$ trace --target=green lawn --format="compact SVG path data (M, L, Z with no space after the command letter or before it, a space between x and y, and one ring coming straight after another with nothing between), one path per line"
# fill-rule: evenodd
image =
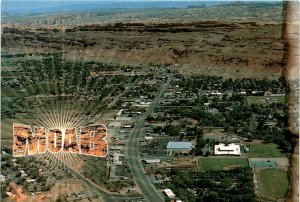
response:
M247 99L250 106L252 103L255 104L266 104L265 99L265 97L263 96L247 96Z
M283 198L285 197L288 190L289 182L287 173L285 171L274 168L270 168L272 169L264 169L260 171L257 175L258 185L259 189L263 195L275 198Z
M268 144L264 144L260 143L262 144L251 144L250 147L250 152L248 153L248 157L251 158L260 158L265 157L272 158L285 157L285 154L280 151L280 149L278 149L278 145L270 143Z
M280 103L284 104L285 102L285 98L286 100L285 96L271 97L273 96L247 96L248 104L251 105L252 103L257 104L261 104L265 105L267 104L266 99L267 98L272 101L274 99L276 103Z
M224 167L234 165L249 166L247 158L237 158L229 157L219 158L211 158L207 157L209 158L200 158L199 161L199 170L204 172L210 170L222 170L223 168Z
M8 71L3 71L2 69L1 74L1 76L4 77L15 77L20 76L25 74L22 72Z
M278 97L276 98L279 103L285 104L286 102L286 97Z

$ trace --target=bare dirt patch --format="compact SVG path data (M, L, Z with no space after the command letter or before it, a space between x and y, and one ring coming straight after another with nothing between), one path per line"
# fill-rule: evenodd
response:
M55 184L51 189L50 191L38 195L28 196L26 197L25 202L28 201L41 201L46 200L51 201L55 201L63 194L68 193L72 193L78 191L82 191L86 190L85 186L78 180L63 180L65 181L60 181L56 183Z

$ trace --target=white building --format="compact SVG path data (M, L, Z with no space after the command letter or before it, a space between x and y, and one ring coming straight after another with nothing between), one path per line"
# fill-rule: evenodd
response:
M118 121L113 121L109 123L108 126L110 128L117 128L121 127L122 122Z
M125 109L121 109L117 112L116 117L117 117L121 116L124 110Z
M163 192L170 198L175 198L175 194L173 193L171 189L164 189Z
M208 107L210 104L211 103L204 103L204 106Z
M151 136L145 136L145 140L149 141L153 140L153 137Z
M144 159L145 163L150 164L159 164L160 163L160 159L145 159L145 161Z
M113 164L121 166L119 165L122 165L122 161L119 160L119 157L123 155L117 154L119 153L114 153L113 156Z
M210 95L213 96L223 96L223 93L219 92L211 92Z
M233 143L227 144L221 143L219 144L214 146L214 155L231 155L240 156L241 154L240 145L238 145Z
M0 174L0 182L5 182L6 179L4 175Z
M123 128L132 128L132 125L124 125Z
M237 93L242 96L246 96L248 94L244 91Z
M110 148L110 150L122 150L122 146L115 145L111 145Z

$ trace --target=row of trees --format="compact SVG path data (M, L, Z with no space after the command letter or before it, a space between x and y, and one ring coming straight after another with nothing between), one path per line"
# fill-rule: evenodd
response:
M172 169L170 173L171 182L165 182L163 186L167 187L173 190L177 197L184 201L191 201L189 202L198 201L222 202L229 201L233 202L248 201L255 201L255 195L253 185L253 175L250 168L238 168L228 171L211 171L196 173L189 171L184 170Z
M250 78L246 78L233 80L232 78L226 79L220 76L208 76L203 75L199 76L181 78L174 84L178 84L180 86L190 90L202 88L204 90L218 90L223 92L228 90L232 90L237 92L244 91L251 95L251 91L257 90L264 91L270 91L274 93L284 92L285 84L284 79L280 78L276 80L260 79Z
M196 137L195 151L194 155L199 156L201 156L203 154L202 150L206 145L207 143L203 137L203 129L198 127L196 127L196 135L197 139ZM209 154L209 150L205 155L208 156Z
M249 118L250 118L252 114L249 108L243 105L238 105L240 106L234 106L229 112L228 110L222 113L211 113L206 110L203 106L198 106L194 108L184 108L186 107L176 108L172 109L171 112L173 114L180 114L181 117L191 118L199 121L200 126L213 127L223 127L227 124L228 124L234 127L239 127L243 126L245 122L249 124Z

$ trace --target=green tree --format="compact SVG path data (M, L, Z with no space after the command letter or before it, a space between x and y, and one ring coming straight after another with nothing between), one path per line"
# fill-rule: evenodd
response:
M197 156L202 156L203 154L202 148L198 147L195 148L195 153L193 153Z
M153 128L153 132L156 133L160 132L162 129L162 127L161 126L157 126Z
M206 141L202 138L200 138L197 142L197 146L201 148L205 147L206 143Z
M219 201L218 197L219 199L219 194L217 192L213 191L209 191L206 195L205 193L204 200L205 201L214 202L218 202Z

